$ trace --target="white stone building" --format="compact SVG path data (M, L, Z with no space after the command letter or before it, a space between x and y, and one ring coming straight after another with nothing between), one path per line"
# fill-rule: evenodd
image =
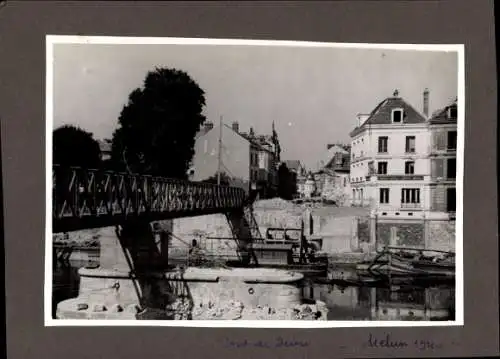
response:
M424 93L424 114L422 114L400 97L396 89L392 97L385 98L369 115L358 115L358 123L355 129L350 133L351 139L351 168L350 175L353 201L353 205L362 206L369 206L386 215L394 215L404 217L409 216L420 217L424 211L429 211L431 202L429 189L430 179L430 134L427 126L428 106L427 93Z

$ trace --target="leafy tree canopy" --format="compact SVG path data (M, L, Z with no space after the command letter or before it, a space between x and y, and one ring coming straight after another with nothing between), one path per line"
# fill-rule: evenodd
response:
M84 167L82 168L96 169L101 166L101 153L99 143L94 139L92 134L76 126L70 125L65 125L58 128L53 131L53 163L66 167L67 166Z
M287 200L291 200L296 192L296 179L294 175L286 165L285 163L281 163L278 169L278 196L283 199Z
M127 103L121 112L119 119L119 126L113 135L112 152L112 158L113 166L118 170L176 178L186 179L189 165L194 153L195 136L204 122L206 117L201 113L206 102L204 92L192 78L185 72L175 69L158 68L147 73L142 88L138 88L131 92Z

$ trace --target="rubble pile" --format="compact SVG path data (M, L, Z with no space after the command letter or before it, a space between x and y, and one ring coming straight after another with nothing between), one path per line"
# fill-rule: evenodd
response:
M82 230L69 233L57 233L53 234L53 244L69 246L86 247L99 247L100 245L99 239L101 234L96 230Z
M217 304L210 302L206 304L201 303L193 308L192 315L192 320L236 320L241 318L242 314L243 306L242 302L231 300L230 301L217 303Z
M188 301L180 299L166 307L171 319L178 320L277 320L327 320L327 310L326 305L322 302L317 301L316 304L302 304L289 308L274 308L266 306L258 306L253 308L245 307L241 302L234 300L223 301L215 303L211 302L198 304L191 309Z
M298 206L291 202L280 198L271 198L273 199L268 199L260 200L256 201L253 206L255 209L259 208L265 209L288 210L297 210Z
M319 301L315 304L303 304L297 305L291 308L281 308L277 309L265 306L265 307L258 306L255 308L244 308L243 310L241 319L246 320L327 320L327 313L328 311L324 303Z
M192 305L191 305L190 301L185 298L178 298L172 303L167 305L165 309L169 316L170 317L175 320L187 320L191 319L191 309Z

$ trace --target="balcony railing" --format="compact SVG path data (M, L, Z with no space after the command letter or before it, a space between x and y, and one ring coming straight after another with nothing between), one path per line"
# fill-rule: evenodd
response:
M401 203L401 208L404 209L421 209L422 207L421 203Z
M455 182L456 180L456 176L452 177L453 176L437 176L433 175L432 177L431 175L431 181L436 182Z
M371 177L375 177L375 180L386 181L407 181L424 180L424 175L407 174L399 175L379 174L378 175L374 175ZM370 180L370 176L366 176L366 180Z

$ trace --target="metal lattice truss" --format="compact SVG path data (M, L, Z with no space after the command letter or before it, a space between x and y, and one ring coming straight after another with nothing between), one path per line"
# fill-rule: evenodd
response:
M53 168L53 232L59 232L116 225L127 219L142 217L152 221L180 217L195 216L216 213L222 213L243 208L246 198L245 190L237 187L219 186L207 183L186 181L142 175L131 174L75 168L62 168L56 165Z

